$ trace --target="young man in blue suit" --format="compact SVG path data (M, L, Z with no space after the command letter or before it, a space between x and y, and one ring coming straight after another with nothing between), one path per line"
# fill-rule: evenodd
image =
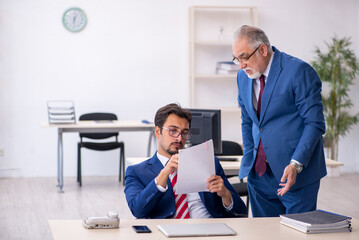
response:
M241 67L237 75L238 93L238 101L241 108L243 144L244 152L239 173L239 179L248 176L248 187L253 217L272 217L287 213L296 213L316 210L317 196L320 184L320 179L326 175L326 169L322 138L325 131L325 126L321 94L321 82L315 70L308 64L299 59L286 54L271 46L265 33L260 28L244 25L235 34L235 39L233 45L233 61Z
M176 104L168 104L157 111L155 118L155 133L158 144L158 150L153 157L137 165L128 166L125 179L125 194L128 205L133 215L137 218L172 218L177 217L174 192L169 178L170 174L176 171L178 166L178 150L183 148L186 141L190 136L189 132L192 118L191 113ZM239 216L246 213L246 207L225 176L222 168L217 158L215 158L216 175L212 176L207 180L209 192L190 193L185 197L188 204L187 212L190 218L209 218L214 217L218 218Z

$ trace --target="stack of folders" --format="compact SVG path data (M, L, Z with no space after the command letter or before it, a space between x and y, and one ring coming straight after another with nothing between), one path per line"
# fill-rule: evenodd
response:
M50 124L76 123L75 113L75 110L73 101L49 101L47 102L48 114L48 119Z
M239 70L239 66L230 61L220 61L222 62L217 62L216 67L216 74L236 74Z
M349 217L329 212L321 210L314 210L316 211L304 212L306 213L290 214L280 215L281 219L281 224L285 225L305 233L321 233L344 232L351 232L352 228L351 227L351 217Z

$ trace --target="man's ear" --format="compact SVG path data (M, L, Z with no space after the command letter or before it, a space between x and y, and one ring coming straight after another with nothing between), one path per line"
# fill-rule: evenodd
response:
M157 126L155 126L155 135L157 139L158 139L161 133L161 128Z
M262 45L259 50L262 56L265 57L268 55L268 49L266 44L262 44Z

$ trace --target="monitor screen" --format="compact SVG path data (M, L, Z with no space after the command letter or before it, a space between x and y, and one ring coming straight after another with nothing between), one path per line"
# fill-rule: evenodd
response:
M208 140L213 139L214 149L214 154L218 154L222 153L221 125L221 110L217 109L188 109L192 114L192 118L191 127L190 131L192 135L191 139L189 140L192 146L203 143Z

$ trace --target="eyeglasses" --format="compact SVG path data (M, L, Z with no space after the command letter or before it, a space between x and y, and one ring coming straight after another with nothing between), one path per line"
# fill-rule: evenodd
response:
M191 138L192 134L190 134L188 130L185 130L181 132L177 131L179 130L167 128L165 127L163 127L161 128L167 130L170 136L173 137L179 137L179 135L181 135L183 139L188 140Z
M244 62L248 61L252 56L260 47L262 44L258 46L249 56L242 58L238 59L235 57L234 56L232 60L234 64L238 65L243 63Z

